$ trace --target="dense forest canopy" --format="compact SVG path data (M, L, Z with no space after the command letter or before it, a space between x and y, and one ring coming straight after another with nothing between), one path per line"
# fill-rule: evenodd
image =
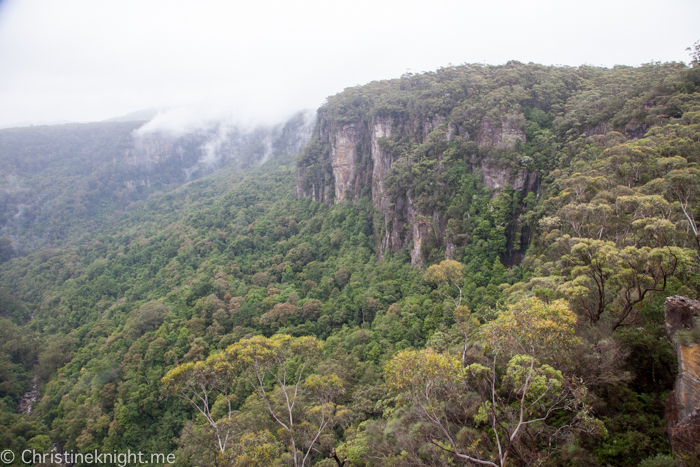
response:
M89 234L0 264L0 447L21 450L177 452L176 466L269 466L556 465L667 466L693 453L673 453L664 435L664 406L677 374L676 355L663 327L664 297L677 294L700 299L700 67L657 62L637 67L551 67L513 62L500 66L462 65L346 89L320 107L313 136L295 161L286 151L259 167L225 168L143 202L112 223L98 223ZM371 141L357 131L352 180L341 187L335 135L352 128L372 128L379 120L392 129ZM378 186L375 153L385 154L391 163ZM35 386L41 393L28 414L22 397ZM390 228L387 219L398 219L408 200L415 212ZM68 210L54 221L72 222ZM22 164L43 164L25 157Z

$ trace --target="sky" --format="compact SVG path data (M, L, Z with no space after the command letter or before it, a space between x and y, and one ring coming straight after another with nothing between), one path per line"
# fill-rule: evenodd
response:
M594 0L582 2L559 0L241 0L59 0L0 0L0 126L54 123L98 121L149 108L169 109L194 120L213 119L223 116L249 121L273 123L302 109L319 107L325 98L351 86L464 63L502 64L510 60L572 66L585 64L609 67L619 64L635 66L653 61L689 61L687 48L700 39L700 0Z

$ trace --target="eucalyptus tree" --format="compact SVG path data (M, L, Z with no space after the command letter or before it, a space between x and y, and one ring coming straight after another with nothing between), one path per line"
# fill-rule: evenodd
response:
M244 381L263 404L274 425L278 427L278 435L287 445L292 464L297 467L310 465L318 448L320 438L338 422L339 406L334 402L344 392L343 383L336 374L323 375L312 373L322 354L322 343L314 337L296 337L281 334L268 338L257 336L242 340L200 362L183 364L172 370L162 380L168 394L177 395L189 402L206 421L217 443L218 458L229 464L236 462L238 446L233 441L246 431L240 420L240 413L233 409L234 392L238 381ZM247 437L248 445L254 445L254 438ZM215 406L224 409L216 412Z

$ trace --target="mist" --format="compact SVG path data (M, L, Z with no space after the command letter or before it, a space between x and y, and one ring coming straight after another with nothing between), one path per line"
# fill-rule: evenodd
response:
M700 6L696 0L642 1L591 1L584 5L549 0L481 2L458 0L439 0L430 4L412 0L333 2L317 0L247 2L158 0L99 2L84 0L0 0L0 102L0 126L34 123L101 121L147 108L180 109L155 117L152 127L163 125L179 132L207 121L232 114L238 119L265 122L280 121L297 110L321 106L325 98L349 87L376 80L395 78L406 72L430 71L450 64L473 63L503 64L509 60L575 66L586 64L610 67L617 64L636 65L653 61L689 61L686 48L699 39L696 26L700 21ZM655 31L667 24L674 24L644 43L634 40L640 30Z
M271 112L266 118L254 117L219 104L209 105L182 105L160 110L154 117L132 132L134 156L146 160L144 148L167 140L173 148L195 147L200 156L195 164L184 169L185 177L188 181L195 174L202 174L232 162L239 165L253 163L261 165L267 162L274 154L273 144L281 136L285 125L294 124L294 119L300 119L301 123L296 122L297 132L300 139L293 145L295 153L299 151L310 137L315 118L315 110L309 109L289 114L277 115Z
M274 125L282 123L292 117L300 108L293 111L284 111L280 109L272 109L265 113L259 113L252 109L243 107L235 103L207 102L198 104L178 105L160 109L154 117L137 130L136 135L141 136L153 133L161 133L175 138L198 131L209 131L221 127L235 127L245 131L249 131L257 127Z

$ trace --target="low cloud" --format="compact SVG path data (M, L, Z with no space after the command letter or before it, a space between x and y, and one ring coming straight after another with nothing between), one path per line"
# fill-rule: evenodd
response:
M160 110L155 117L133 132L134 146L138 152L149 142L165 140L180 148L193 146L200 153L196 163L184 170L186 178L190 179L193 174L212 169L231 159L247 158L246 162L250 162L251 156L259 164L264 164L274 154L273 146L275 139L281 135L282 128L297 112L264 118L250 116L253 114L236 106L211 103L207 105L182 105ZM310 136L315 117L315 111L311 110L302 111L304 123L301 129L301 137L304 143Z

